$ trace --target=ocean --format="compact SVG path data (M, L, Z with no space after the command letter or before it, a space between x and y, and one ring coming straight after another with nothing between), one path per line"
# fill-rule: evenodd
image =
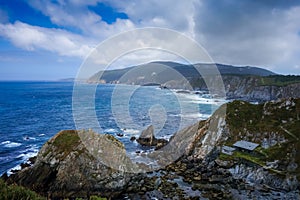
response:
M192 93L179 93L174 90L162 89L155 86L147 86L111 85L100 85L84 84L80 85L83 91L96 88L93 96L80 96L82 104L73 104L73 95L74 83L70 82L18 82L0 82L0 175L12 169L19 169L21 163L25 161L29 158L36 155L38 151L45 142L61 130L70 129L86 129L90 128L100 133L112 134L125 144L128 154L134 154L137 150L141 150L141 146L129 140L133 136L137 137L148 126L152 124L155 128L155 135L159 138L169 138L177 131L184 127L194 123L199 120L206 119L224 102L219 100L212 99L208 94L200 92L196 94ZM94 102L94 107L85 107L84 101ZM89 110L93 110L96 114L96 119L91 120L92 115L89 117ZM98 121L97 125L89 122L94 121Z

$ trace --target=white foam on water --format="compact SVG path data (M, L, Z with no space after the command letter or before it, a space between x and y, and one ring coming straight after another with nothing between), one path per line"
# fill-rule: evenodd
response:
M4 145L4 147L10 148L17 147L23 145L21 143L8 141L5 141L0 144Z
M111 128L107 128L109 129L105 129L104 132L107 133L116 133L117 131L118 130Z
M28 159L37 155L38 153L38 147L35 145L31 146L29 146L31 147L23 151L26 153L22 153L17 156L17 158L21 158L22 160L22 162L28 161ZM7 171L8 176L9 176L14 173L10 171L15 170L21 170L21 166L19 165L17 165Z
M188 114L170 114L170 116L180 117L194 119L206 119L210 117L212 115L210 114L193 113L190 113Z
M135 135L140 133L140 131L136 129L126 129L122 131L126 134L130 134Z
M16 166L12 168L7 171L7 175L9 176L14 173L11 171L16 170L21 170L21 166L19 165Z

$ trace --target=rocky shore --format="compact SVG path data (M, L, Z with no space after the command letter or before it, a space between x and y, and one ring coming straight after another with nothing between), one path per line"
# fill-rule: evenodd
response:
M298 154L300 147L300 99L289 99L255 105L242 101L234 101L220 107L208 120L199 122L176 133L165 146L149 155L158 159L159 163L164 164L168 162L169 157L175 161L155 171L144 171L140 164L134 163L127 157L123 144L110 135L97 134L90 130L86 131L62 131L52 138L42 147L32 165L23 166L23 169L8 177L2 176L8 184L14 184L22 185L46 197L57 198L88 198L92 195L116 199L255 199L299 199L300 158ZM234 143L241 140L252 142L259 145L256 149L250 152L236 149L231 155L225 154L222 150L224 146L232 147ZM172 152L180 156L172 158ZM226 115L222 115L222 111L226 111ZM151 133L151 129L145 132Z

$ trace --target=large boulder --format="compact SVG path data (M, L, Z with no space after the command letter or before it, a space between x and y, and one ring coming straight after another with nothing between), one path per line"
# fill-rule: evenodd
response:
M157 150L158 149L161 148L167 144L168 142L167 140L159 138L159 139L156 138L154 134L154 129L153 125L150 125L143 131L137 140L138 143L143 146L155 146Z
M90 195L96 195L108 197L116 197L130 186L133 187L142 179L141 175L133 172L137 172L137 166L126 156L126 152L123 144L112 136L105 134L98 134L90 130L84 131L67 130L60 132L47 142L38 153L36 161L33 166L24 169L12 175L8 178L7 182L19 184L38 192L43 195L54 198L61 198L86 197Z

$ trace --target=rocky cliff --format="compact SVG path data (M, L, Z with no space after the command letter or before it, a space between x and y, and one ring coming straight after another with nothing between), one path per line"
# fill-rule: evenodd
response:
M223 89L225 89L227 99L237 99L241 100L262 102L290 97L300 98L300 76L291 76L277 75L270 71L261 68L245 66L247 67L237 67L229 65L217 64L201 64L187 65L171 62L151 62L153 63L144 64L127 68L115 70L110 70L97 73L87 81L91 83L119 83L133 85L152 85L159 84L164 88L190 90L208 90L207 85L217 90L215 91L209 91L213 93L215 92L223 95ZM224 88L216 81L217 71L212 70L215 66L222 77ZM202 76L205 75L205 82ZM200 76L199 72L203 73Z
M44 195L52 195L52 197L86 197L90 194L97 194L101 196L137 199L149 199L153 198L166 199L174 198L181 199L196 199L200 197L212 199L299 199L300 159L299 155L300 143L300 99L290 99L268 102L257 105L242 101L234 101L220 107L208 120L199 122L174 134L167 145L149 155L158 159L158 163L164 165L170 163L165 167L150 173L142 173L138 174L126 173L121 169L136 171L136 165L126 156L123 144L110 135L100 135L90 131L63 131L59 133L42 147L33 166L24 169L9 177L7 182L20 184L30 188ZM252 151L235 149L230 156L222 151L225 146L232 147L234 143L241 140L255 143L259 146ZM107 167L107 162L114 168ZM170 164L171 160L175 161Z
M262 102L280 99L289 97L298 98L300 97L300 76L270 76L266 77L256 76L251 76L223 75L222 78L227 99L235 99L247 101L258 102ZM208 90L206 85L210 85L218 88L218 86L215 86L215 77L207 77L206 82L201 78L194 79L190 81L194 89L199 90ZM169 83L165 86L172 88L176 87L178 85L169 84Z
M195 188L201 191L209 191L207 195L212 198L252 199L258 195L263 195L262 199L271 199L275 198L286 199L299 199L300 158L298 155L300 147L300 99L291 99L269 102L257 105L242 101L234 101L226 105L226 116L220 114L220 109L225 109L224 106L219 109L213 116L206 121L201 122L194 125L191 132L186 133L180 132L176 133L170 142L178 137L182 138L185 134L192 138L190 143L182 145L182 139L174 143L185 148L185 154L179 161L170 166L169 171L179 171L181 176ZM234 143L241 140L252 142L260 145L252 152L237 149L230 155L223 153L221 149L225 146L233 147ZM214 193L217 196L209 196Z
M137 182L142 178L138 175L124 172L122 168L131 167L133 171L135 166L130 163L130 159L126 156L123 144L110 135L103 135L97 134L91 131L81 131L67 130L60 132L48 141L41 149L38 154L34 165L26 168L10 176L7 181L10 184L15 183L26 187L51 198L58 198L87 197L94 194L102 196L113 197L117 196L128 187L132 184Z

